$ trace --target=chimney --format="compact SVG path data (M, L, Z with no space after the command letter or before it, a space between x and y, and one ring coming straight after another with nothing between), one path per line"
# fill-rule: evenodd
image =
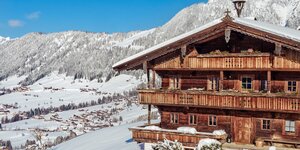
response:
M246 1L247 0L233 0L233 3L235 8L237 12L238 17L240 17L243 7L244 9L244 5Z

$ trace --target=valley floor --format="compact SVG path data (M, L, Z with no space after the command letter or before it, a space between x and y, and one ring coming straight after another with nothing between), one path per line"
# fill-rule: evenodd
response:
M112 140L112 143L117 141L116 137L120 134L124 134L123 138L126 141L129 136L129 132L126 127L132 126L134 122L139 122L146 119L147 109L137 103L137 98L135 94L130 95L130 90L134 90L141 81L130 75L121 75L114 77L108 82L99 83L96 81L89 81L82 79L73 80L73 78L53 73L41 79L32 85L26 87L22 87L17 83L25 77L12 77L0 82L0 112L1 125L0 132L0 150L3 143L10 141L13 149L24 149L41 147L50 148L58 144L78 139L74 137L82 138L82 136L95 135L99 133L102 138L109 134L109 132L114 133L112 139L104 138L103 142ZM89 145L94 145L93 141L97 143L102 139L94 138ZM120 128L107 128L113 126L120 126ZM125 145L131 145L130 142L125 142ZM55 148L60 149L60 146ZM84 142L87 144L90 142ZM131 144L137 146L136 144Z

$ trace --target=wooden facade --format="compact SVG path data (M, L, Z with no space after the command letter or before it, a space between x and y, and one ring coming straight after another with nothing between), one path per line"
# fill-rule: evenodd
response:
M225 130L228 137L234 142L252 144L261 139L268 141L281 141L285 143L295 143L300 142L300 42L296 41L234 22L227 15L222 22L211 27L202 30L197 33L171 43L166 47L159 48L154 52L149 52L146 57L140 57L126 62L115 67L116 70L137 69L143 67L148 79L148 88L139 90L139 102L149 106L149 112L152 104L157 107L161 115L161 122L159 126L165 131L149 131L140 127L132 130L134 139L139 142L155 142L163 140L163 137L181 141L187 145L196 145L200 137L182 134L171 131L183 126L193 127L199 132L212 132L216 130ZM161 78L160 85L154 81ZM172 120L174 114L178 120ZM229 36L227 30L231 31Z

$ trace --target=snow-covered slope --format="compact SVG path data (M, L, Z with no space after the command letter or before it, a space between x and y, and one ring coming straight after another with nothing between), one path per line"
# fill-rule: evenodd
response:
M6 42L12 40L8 37L4 37L0 36L0 44L4 44Z
M231 0L209 0L209 3L203 3L195 4L182 10L163 26L153 29L145 31L138 31L126 33L116 33L112 34L100 33L92 33L76 31L71 31L45 34L39 33L30 33L24 36L14 40L10 40L6 38L0 38L0 80L13 75L24 75L27 77L22 83L27 84L31 84L48 74L55 71L80 78L97 79L113 75L111 66L116 62L152 46L167 40L178 35L196 28L217 18L224 16L224 11L228 8L232 11L231 15L235 16L235 12ZM300 0L247 0L243 16L248 16L255 17L259 20L268 22L274 24L291 27L296 29L300 23Z
M92 100L96 100L100 97L111 95L114 93L123 93L121 92L135 89L137 85L143 81L138 80L133 76L123 74L112 78L109 82L98 83L97 80L90 81L82 79L73 80L73 77L68 77L63 74L52 73L37 81L37 82L27 87L31 89L29 91L19 92L14 92L10 94L6 94L0 97L0 103L3 104L14 105L18 105L18 109L10 109L11 113L21 111L27 111L40 107L57 107L62 105L72 103L76 104L84 102L89 102ZM18 87L16 83L25 77L18 78L13 76L1 82L0 83L0 88L11 88ZM86 89L91 91L81 91ZM51 88L51 89L47 90L44 88ZM51 90L53 89L59 89L57 90Z
M133 124L127 124L115 127L102 129L94 132L88 133L86 134L71 140L63 143L52 149L54 150L101 150L138 150L140 149L139 145L131 140L131 134L128 129L130 127L141 125L143 123L135 123Z

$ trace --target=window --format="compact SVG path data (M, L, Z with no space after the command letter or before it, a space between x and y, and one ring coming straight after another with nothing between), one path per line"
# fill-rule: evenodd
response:
M296 81L288 81L288 91L292 92L296 92Z
M179 77L175 76L177 77L170 77L169 88L172 89L180 89L180 81Z
M261 80L261 90L263 91L267 91L268 89L268 85L267 80Z
M209 85L208 89L213 90L219 90L219 78L217 77L211 77L209 81L210 82Z
M285 131L287 132L294 133L295 131L295 121L287 120L285 122Z
M171 120L169 121L173 124L178 124L179 122L179 115L176 113L171 113L170 116Z
M217 124L216 116L214 115L210 115L209 118L208 125L211 126L216 126Z
M196 125L197 123L197 116L194 114L190 114L189 117L189 125Z
M248 77L242 77L242 89L247 90L251 90L252 88L252 78Z
M263 119L262 122L262 129L264 130L268 130L272 127L270 127L271 120L269 120Z

